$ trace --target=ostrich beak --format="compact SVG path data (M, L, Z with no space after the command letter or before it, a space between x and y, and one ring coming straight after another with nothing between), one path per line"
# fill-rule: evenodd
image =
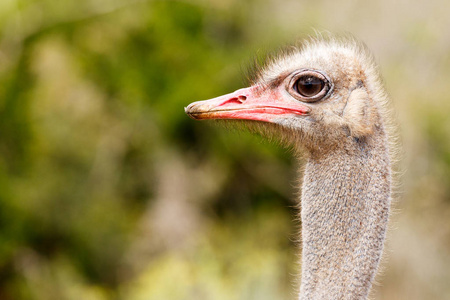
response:
M251 87L240 89L232 93L208 100L194 102L185 108L185 112L193 119L228 119L253 120L267 122L273 122L282 115L307 115L311 109L297 101L283 97L280 90L263 89L259 86L251 86Z

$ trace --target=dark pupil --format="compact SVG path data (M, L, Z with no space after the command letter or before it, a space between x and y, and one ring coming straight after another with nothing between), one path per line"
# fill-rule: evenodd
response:
M316 95L323 89L324 85L324 81L316 77L312 76L302 76L297 80L296 87L298 93L305 97L311 97Z

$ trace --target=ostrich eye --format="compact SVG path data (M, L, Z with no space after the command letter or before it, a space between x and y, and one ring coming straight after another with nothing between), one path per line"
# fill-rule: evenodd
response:
M293 75L287 88L288 92L294 97L301 101L308 102L314 102L319 100L326 96L329 90L333 87L327 76L318 71L312 70L305 70Z
M323 89L325 86L325 82L321 79L311 75L304 75L300 77L299 77L295 83L294 88L301 96L306 97L313 97L320 93Z

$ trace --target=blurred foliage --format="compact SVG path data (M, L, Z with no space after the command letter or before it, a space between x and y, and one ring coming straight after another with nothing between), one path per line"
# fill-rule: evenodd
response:
M373 294L380 299L441 299L449 295L450 265L450 124L449 120L450 38L445 34L450 25L446 13L450 6L438 0L406 7L402 3L392 4L386 0L370 4L360 1L337 4L325 2L259 0L189 1L150 1L88 0L74 1L30 0L5 0L0 6L0 299L294 299L297 276L296 207L297 164L288 152L247 133L191 120L185 116L183 109L189 102L224 94L246 85L246 69L256 57L312 33L312 28L349 31L365 40L378 58L397 111L404 145L400 194L397 204L400 213L393 217L394 229L388 244L389 263L381 284Z

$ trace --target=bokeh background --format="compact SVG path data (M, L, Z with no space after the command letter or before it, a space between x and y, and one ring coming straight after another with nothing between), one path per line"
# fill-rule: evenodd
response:
M210 98L246 86L247 67L258 57L313 34L315 29L341 33L349 32L365 42L374 51L393 101L402 144L398 195L388 237L382 272L372 293L373 299L450 299L450 9L450 2L443 0L409 1L197 0L176 1L76 0L1 0L0 5L0 300L76 299L185 300L294 299L298 288L297 201L297 163L290 152L250 134L231 130L206 122L194 122L184 114L183 107L193 101Z

